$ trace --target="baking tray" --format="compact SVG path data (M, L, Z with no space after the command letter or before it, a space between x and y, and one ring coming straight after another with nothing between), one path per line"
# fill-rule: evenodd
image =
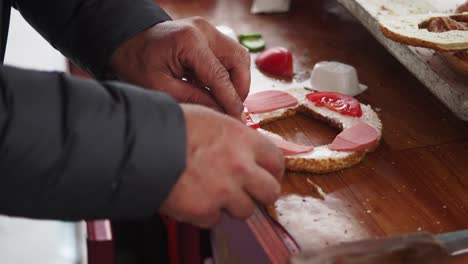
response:
M385 37L379 29L377 18L381 15L398 15L419 14L433 12L451 12L459 5L465 2L465 0L418 0L418 5L413 4L417 1L399 0L336 0L341 4L359 20L384 47L398 60L456 115L462 119L468 121L468 79L452 71L440 57L434 55L433 51L425 48L411 47L395 42Z

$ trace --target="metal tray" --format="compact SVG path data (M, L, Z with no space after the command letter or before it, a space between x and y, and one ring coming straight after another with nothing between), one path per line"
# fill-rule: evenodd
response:
M435 56L433 51L428 49L412 47L397 43L385 37L379 30L377 17L381 15L403 15L433 12L450 12L466 0L418 0L418 6L414 5L415 1L399 0L336 0L340 3L358 19L391 54L398 60L417 78L438 98L460 118L468 121L468 79L452 71L441 58Z

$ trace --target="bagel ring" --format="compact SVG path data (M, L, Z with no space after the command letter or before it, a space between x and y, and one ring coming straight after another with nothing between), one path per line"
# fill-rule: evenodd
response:
M261 128L260 126L271 122L289 117L297 113L303 113L307 115L320 120L342 131L331 144L319 146L314 146L312 150L304 153L285 155L286 164L286 168L292 171L299 171L317 173L325 173L337 171L350 167L360 162L368 152L375 150L379 143L382 135L382 124L376 112L368 105L359 103L362 110L362 115L358 117L347 115L334 111L322 106L317 106L305 97L312 92L302 88L292 88L282 91L297 99L297 104L274 110L260 113L250 112L249 115L254 127L261 133L273 139L282 139L279 135L272 133ZM375 134L375 140L366 145L359 146L356 150L342 150L330 149L341 135L347 131L359 129L358 125ZM244 101L248 111L251 111L248 106L249 102L249 97Z

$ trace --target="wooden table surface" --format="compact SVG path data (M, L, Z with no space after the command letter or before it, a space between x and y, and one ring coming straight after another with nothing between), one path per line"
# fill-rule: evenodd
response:
M335 60L356 66L361 82L369 86L368 90L357 98L362 102L371 105L378 111L384 126L383 139L378 149L373 153L368 154L362 163L340 172L320 175L301 173L288 173L282 183L283 195L269 210L270 214L278 220L294 238L303 249L319 249L342 242L368 238L375 238L404 233L423 231L438 233L468 228L468 123L459 120L381 46L373 38L364 28L332 0L293 0L290 12L285 14L267 15L253 15L249 13L250 1L214 0L193 1L185 0L158 1L175 19L197 15L205 17L217 25L221 24L230 26L240 33L261 32L269 46L285 46L294 53L296 80L303 80L316 62L327 60ZM266 125L265 128L282 135L288 140L304 144L325 144L331 142L338 131L308 117L298 116ZM251 91L274 88L280 88L291 85L270 80L262 76L254 69Z

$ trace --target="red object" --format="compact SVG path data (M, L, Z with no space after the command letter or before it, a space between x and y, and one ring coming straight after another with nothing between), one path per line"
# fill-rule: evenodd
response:
M360 122L341 132L329 146L329 149L333 150L344 151L354 151L363 150L367 149L375 144L378 140L378 135L377 131L373 127L368 124L363 122Z
M252 113L257 114L269 112L284 108L296 106L298 104L298 100L290 94L282 91L272 90L267 90L269 91L264 91L252 94L248 96L244 102L244 104L248 109Z
M266 49L262 52L256 57L255 62L259 69L266 73L279 77L291 79L293 76L293 62L292 53L284 47L275 47Z
M272 218L258 209L256 209L253 214L245 221L254 235L262 246L263 249L267 255L271 263L276 264L280 264L287 263L293 254L298 254L301 250L296 242L283 227Z
M90 221L86 222L87 230L87 249L88 263L93 264L115 264L114 243L113 244L111 225L109 220L98 220L94 221Z
M109 220L97 220L93 221L88 221L87 224L87 235L89 240L96 241L112 241L112 234L111 225Z
M201 248L201 244L200 229L191 225L177 222L168 218L164 216L161 216L166 226L168 234L168 248L169 264L192 263L202 263Z
M269 136L266 137L273 142L283 153L285 155L293 155L310 152L314 149L314 146L308 146L296 144L292 142L289 142L280 138L273 137Z
M314 103L317 106L322 106L339 113L350 116L357 117L362 117L362 110L359 101L352 97L343 94L332 92L313 92L315 93L310 93L305 96L309 101Z

